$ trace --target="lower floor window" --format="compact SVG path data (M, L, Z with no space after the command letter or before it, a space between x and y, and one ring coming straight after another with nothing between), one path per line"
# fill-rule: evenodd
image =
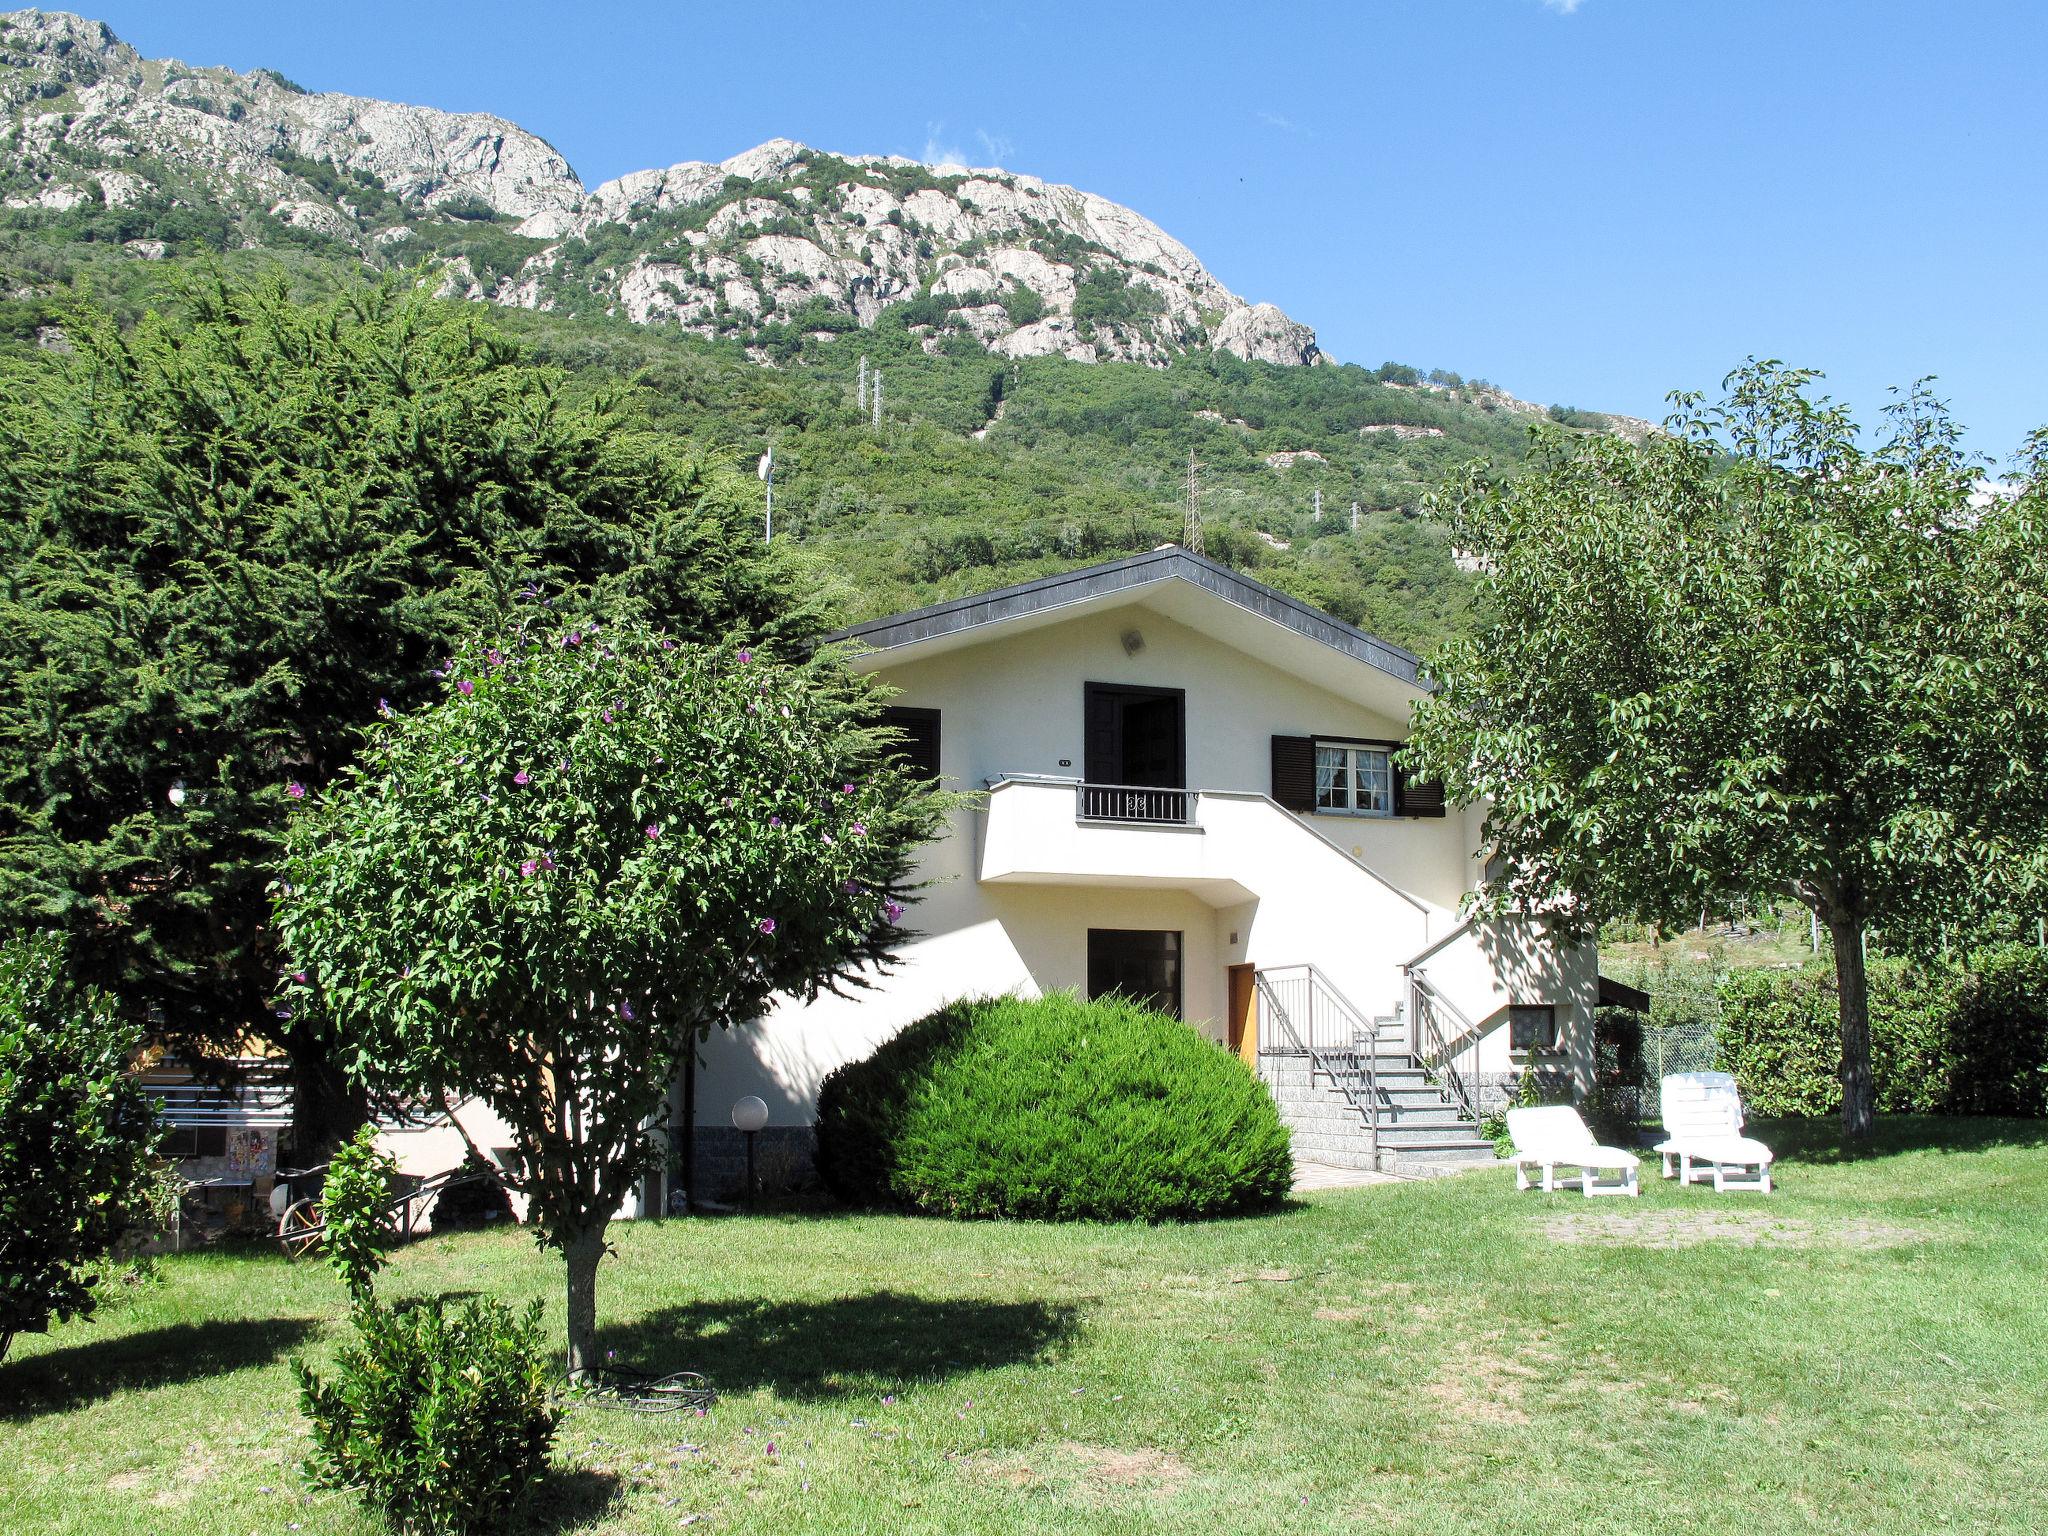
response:
M1087 992L1091 999L1117 994L1148 1008L1178 1018L1182 1012L1181 983L1182 934L1177 931L1089 929L1087 952Z
M1509 1010L1509 1048L1518 1051L1547 1051L1556 1049L1559 1040L1555 1005L1512 1005Z
M217 1125L177 1126L168 1129L159 1148L165 1156L174 1160L224 1156L226 1152L226 1127Z

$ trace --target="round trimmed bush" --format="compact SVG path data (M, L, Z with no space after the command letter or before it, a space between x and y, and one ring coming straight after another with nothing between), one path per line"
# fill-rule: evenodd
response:
M1158 1221L1218 1216L1273 1206L1285 1197L1293 1179L1290 1142L1269 1092L1238 1059L1181 1022L1118 999L1094 1002L1056 995L1034 1000L1006 997L955 1003L911 1025L867 1059L837 1069L822 1086L818 1126L818 1167L827 1187L848 1203L950 1216Z

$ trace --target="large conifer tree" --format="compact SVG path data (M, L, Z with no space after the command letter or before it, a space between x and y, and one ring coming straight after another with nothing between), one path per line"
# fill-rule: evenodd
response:
M498 627L517 606L569 600L581 611L643 617L685 637L797 641L814 628L786 562L761 548L750 486L528 359L478 311L388 284L298 303L278 284L248 289L211 277L127 332L89 305L66 328L73 351L7 365L0 391L0 912L10 924L66 929L78 968L168 1043L221 1056L252 1035L284 1045L298 1070L300 1156L309 1155L349 1117L317 1031L277 1004L278 965L265 896L291 786L323 784L343 766L373 712L422 699L455 644Z

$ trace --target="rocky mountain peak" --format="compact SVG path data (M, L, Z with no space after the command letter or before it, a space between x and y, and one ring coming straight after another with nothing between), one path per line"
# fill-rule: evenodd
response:
M1220 284L1191 251L1140 214L1091 193L996 168L923 165L899 156L837 155L778 138L726 159L634 172L588 190L553 146L505 119L304 90L280 75L145 59L102 23L62 12L27 10L0 15L0 128L8 167L0 197L11 208L64 212L93 206L176 209L231 222L238 244L319 243L347 250L373 266L441 260L450 292L537 308L591 308L766 346L793 336L873 325L890 309L933 351L966 346L1017 357L1051 354L1167 365L1177 353L1208 348L1291 366L1321 361L1313 332L1268 304L1250 304ZM160 253L163 240L142 238L134 254Z

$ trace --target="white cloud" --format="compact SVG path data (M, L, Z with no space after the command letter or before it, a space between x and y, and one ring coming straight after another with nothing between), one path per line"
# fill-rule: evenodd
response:
M927 124L927 137L921 159L925 164L936 167L949 166L966 168L966 157L958 145L946 143L943 138L945 125L940 121Z
M1257 121L1267 126L1283 132L1312 139L1316 136L1313 130L1284 115L1269 111L1261 110L1255 114Z
M1580 7L1582 0L1541 0L1545 7L1561 15L1570 15L1575 13Z
M975 136L988 158L990 165L1005 166L1015 156L1015 144L1007 135L993 134L982 128L976 128Z

